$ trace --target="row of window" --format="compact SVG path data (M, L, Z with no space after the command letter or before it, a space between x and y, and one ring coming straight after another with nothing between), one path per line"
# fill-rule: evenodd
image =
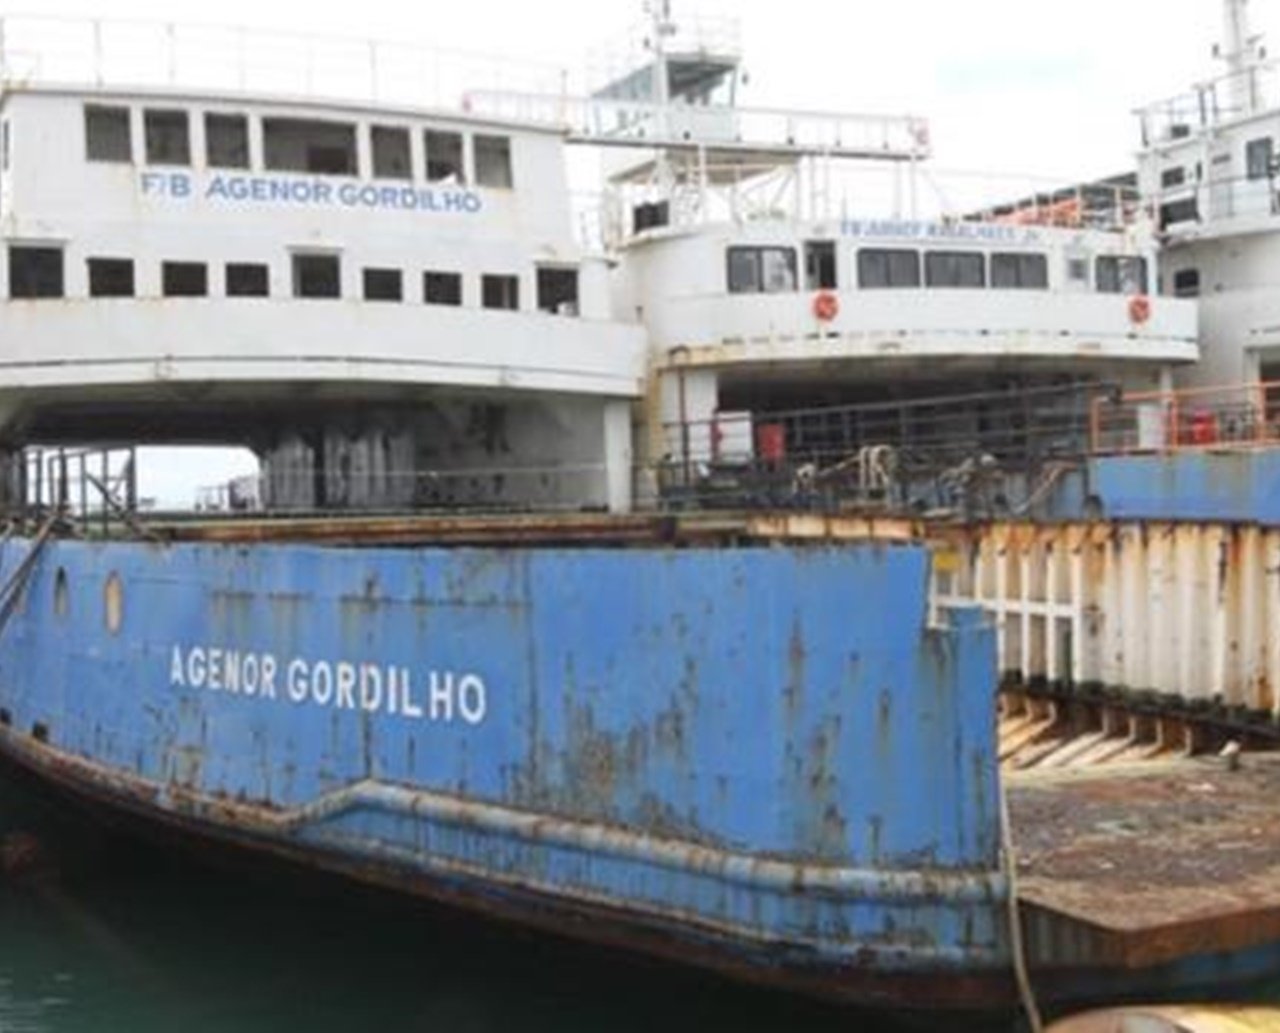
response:
M9 250L9 297L31 299L64 297L64 255L59 247L11 246ZM341 258L331 254L296 254L292 256L292 296L298 298L341 298ZM537 307L555 314L576 315L578 303L578 276L576 268L541 267L536 270ZM90 257L87 261L88 294L92 297L129 297L135 295L135 267L132 258ZM161 292L167 297L200 297L209 295L209 266L203 262L165 261L161 263ZM270 267L263 263L226 263L223 270L226 297L265 297L271 294ZM363 299L373 301L404 301L404 272L397 268L367 267L362 270ZM459 307L463 300L463 276L459 272L430 270L422 274L422 302ZM520 308L519 276L510 274L483 274L480 279L482 308L516 310Z
M505 136L428 128L422 130L424 168L416 170L408 126L374 125L367 127L372 177L376 178L462 185L471 181L482 187L511 188L513 184L511 141ZM260 127L262 166L269 171L355 176L360 174L357 138L366 128L353 123L328 120L265 116L252 122ZM193 163L190 115L186 110L145 108L142 113L145 163L153 165L187 166ZM86 156L89 161L132 163L134 151L129 107L91 104L84 109ZM205 163L208 168L249 169L251 120L245 114L208 112L203 114Z
M857 250L857 283L862 289L922 287L984 288L989 285L997 289L1049 289L1048 262L1045 254L1016 252L1011 253L944 250L920 252L911 249L867 248ZM729 293L770 293L795 291L798 283L796 248L775 246L733 246L727 250L727 282ZM1101 293L1147 293L1147 260L1140 256L1099 256L1094 263L1094 288ZM817 241L805 243L804 283L807 290L831 289L837 286L834 242ZM1068 260L1068 279L1087 283L1089 272L1087 259Z

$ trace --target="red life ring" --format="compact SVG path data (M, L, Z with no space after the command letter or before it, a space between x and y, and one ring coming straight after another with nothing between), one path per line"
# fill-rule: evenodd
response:
M1129 320L1136 324L1145 323L1151 316L1151 301L1146 295L1137 295L1129 298L1128 309Z
M837 295L830 291L821 291L814 296L812 306L814 317L823 322L830 322L839 314L839 300Z

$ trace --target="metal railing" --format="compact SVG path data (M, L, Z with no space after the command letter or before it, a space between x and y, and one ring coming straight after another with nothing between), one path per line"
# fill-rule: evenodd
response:
M466 90L484 85L496 89L556 90L565 82L562 68L548 64L430 47L409 42L360 39L224 25L141 20L60 17L45 15L7 15L0 19L0 74L6 84L53 83L113 87L182 87L241 93L288 95L331 100L395 102L420 106L458 107Z
M1090 451L1095 454L1160 453L1190 450L1234 450L1266 448L1280 446L1280 382L1258 382L1228 386L1131 393L1094 399L1090 421Z
M14 468L21 482L11 486L17 517L41 520L52 513L105 535L115 526L133 524L139 507L136 447L125 446L100 448L30 447L23 451L21 464Z
M1181 94L1149 104L1137 110L1143 147L1150 147L1174 142L1240 117L1280 105L1280 62L1268 61L1206 81Z

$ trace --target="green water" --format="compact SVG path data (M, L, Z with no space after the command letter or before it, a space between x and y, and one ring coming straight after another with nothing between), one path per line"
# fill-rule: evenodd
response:
M804 1031L897 1030L892 1017L859 1014L739 986L693 972L538 937L322 880L208 861L93 830L40 795L0 783L0 833L18 828L40 832L56 862L58 875L39 887L0 884L0 1033L275 1031L423 1030L474 1033L482 1031L637 1031L667 1033L683 1030Z

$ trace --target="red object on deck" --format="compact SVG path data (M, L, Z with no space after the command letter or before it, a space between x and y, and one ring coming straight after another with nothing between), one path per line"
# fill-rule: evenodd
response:
M1215 443L1218 437L1217 422L1216 416L1213 412L1205 410L1199 410L1192 413L1190 419L1188 438L1190 444L1203 445Z
M759 424L756 428L756 442L758 457L766 462L781 462L785 457L786 452L785 439L785 427L781 424L775 423Z

